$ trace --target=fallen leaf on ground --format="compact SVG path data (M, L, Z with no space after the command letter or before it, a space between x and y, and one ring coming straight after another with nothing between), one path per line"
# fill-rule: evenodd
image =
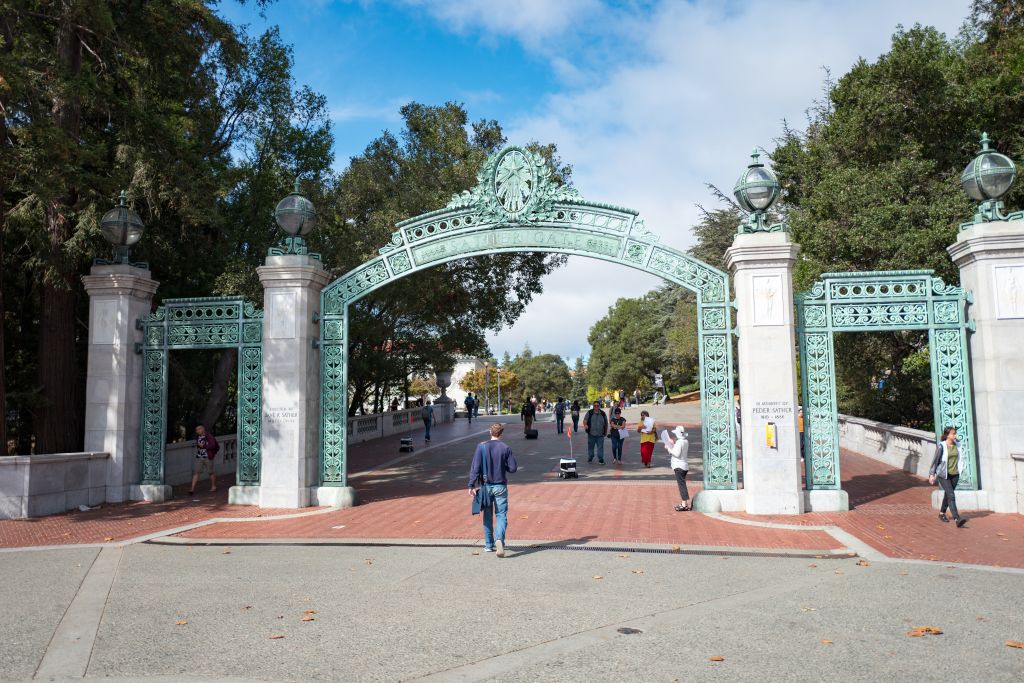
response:
M602 575L595 575L591 577L596 580L600 580L604 578Z
M231 554L231 551L229 550L225 550L221 553L224 554Z
M880 530L885 530L886 526L880 524L875 527Z
M834 574L839 575L843 574L843 572L842 571L837 569L838 570L834 570Z
M866 560L862 559L857 562L858 567L859 566L866 567L870 566L870 563Z
M718 656L712 656L708 658L710 662L711 661L716 662L720 662L724 661L724 657Z
M280 615L275 618L279 619L283 619L283 615Z
M644 570L642 569L633 569L632 572L634 574L644 574Z
M980 615L976 617L976 619L977 621L982 622L987 621L986 617Z
M730 558L723 556L719 559L726 560L727 560Z
M1005 536L1006 534L1002 532L996 532L996 535L999 536Z
M527 515L524 515L520 516L520 519L528 519L528 517Z
M623 558L628 558L629 556L629 554L618 554L618 556L616 557Z
M822 644L826 644L830 645L833 644L833 641L825 639L820 640L820 641Z
M674 552L679 552L681 551L681 547L677 545L675 545L671 547L671 550Z
M1024 642L1012 641L1006 641L1005 645L1013 648L1024 649Z
M313 621L316 619L314 617L310 616L305 616L307 617L303 617L302 620L304 622L308 622Z
M920 626L914 628L907 632L907 635L911 637L922 637L926 635L941 635L943 632L940 628L932 626Z
M113 537L106 537L105 536L104 541L108 541L108 542L113 540Z
M908 574L908 572L900 572L900 575L903 576L907 576Z
M883 538L886 539L892 539L892 536L890 535L884 535Z
M817 565L815 564L811 564L810 563L809 568L817 568Z
M471 552L471 555L478 555L480 554L479 551L475 551Z
M175 625L185 625L189 622L186 620L177 620L175 623Z
M805 612L816 611L816 608L810 607L800 607L801 611Z
M281 639L285 638L285 635L279 634L273 634L268 638L271 639Z
M307 610L302 613L306 615L311 615L316 614L316 611L314 610Z
M249 610L247 609L252 609L252 606L250 605L245 605L243 609Z

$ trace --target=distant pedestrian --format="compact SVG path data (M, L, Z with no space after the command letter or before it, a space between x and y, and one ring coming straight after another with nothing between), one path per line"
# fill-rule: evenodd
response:
M399 402L398 398L394 398L391 403L390 406L390 410L393 411L397 411L399 407Z
M651 462L656 439L655 424L648 411L644 410L641 414L640 420L637 425L637 431L640 435L640 452L642 463L645 468L651 467Z
M478 419L479 415L479 411L480 403L479 395L473 397L473 404L472 409L473 417Z
M956 427L948 426L944 428L929 470L929 482L934 485L937 481L944 493L940 510L939 519L944 522L950 521L945 512L950 510L957 527L963 527L967 520L961 517L958 511L955 498L955 491L959 478L960 443L957 438Z
M669 438L669 443L663 445L670 454L670 466L675 474L681 498L681 503L675 507L675 511L690 511L689 495L686 480L688 472L688 439L683 426L676 426Z
M208 473L211 485L210 492L217 491L216 481L215 460L216 455L220 448L218 442L212 434L208 433L204 425L200 424L195 427L196 440L195 445L196 451L193 466L193 473L189 495L193 495L200 477L204 473Z
M578 400L574 400L571 405L570 410L570 414L573 425L573 433L577 433L579 430L579 423L581 407Z
M491 505L481 509L483 521L485 552L496 552L498 557L504 557L507 526L508 498L508 490L506 473L514 473L518 470L517 462L510 447L501 440L504 428L501 423L495 423L490 426L490 441L479 444L472 460L469 478L469 487L471 495L476 495L475 489L481 486L488 486L492 501ZM497 518L496 527L493 517Z
M421 418L424 424L425 432L425 442L431 442L431 429L434 423L434 410L430 400L427 399L424 406L421 409Z
M530 400L526 400L521 410L521 419L524 423L524 434L530 431L532 428L533 423L536 416L536 405Z
M602 409L599 401L595 400L592 407L584 417L584 429L587 434L587 440L588 463L593 461L596 452L600 466L604 464L604 440L608 432L608 420Z
M473 395L470 391L467 395L464 400L464 405L466 409L467 413L467 418L470 424L474 415L474 400Z
M639 406L640 404L640 392L639 388L634 389L633 398L633 405Z
M611 441L613 459L616 463L621 465L622 461L623 444L624 440L621 435L620 430L625 430L626 426L626 421L622 414L622 410L616 407L610 426L609 437Z
M554 418L555 416L557 434L562 434L564 431L564 423L566 408L566 403L562 397L559 397L554 406Z

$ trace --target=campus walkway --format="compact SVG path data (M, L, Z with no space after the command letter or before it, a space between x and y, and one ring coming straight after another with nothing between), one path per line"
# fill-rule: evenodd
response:
M512 543L558 546L606 544L626 546L653 544L676 550L818 554L856 551L858 555L1024 568L1024 516L975 513L964 530L939 522L928 501L932 488L924 480L847 451L841 455L841 470L853 509L846 513L814 513L798 516L709 515L673 512L678 492L663 449L656 448L654 468L640 466L637 441L627 442L624 467L613 466L606 442L606 465L586 464L585 439L581 434L571 440L582 473L579 480L557 479L557 459L570 451L569 438L556 435L553 422L540 421L538 441L523 440L519 421L509 422L505 437L518 455L522 470L511 477L509 536ZM175 500L164 504L133 503L31 520L0 522L0 547L117 543L152 536L171 536L174 542L235 542L298 539L308 542L414 542L479 543L479 519L471 516L465 482L468 458L475 442L484 438L485 421L461 421L436 427L432 445L424 445L421 432L414 432L417 450L411 454L398 453L398 436L353 446L350 451L350 483L358 490L362 505L352 509L276 510L226 505L226 489L189 497L183 489ZM655 407L659 425L686 424L691 438L691 496L700 489L700 433L693 421L699 419L699 405Z

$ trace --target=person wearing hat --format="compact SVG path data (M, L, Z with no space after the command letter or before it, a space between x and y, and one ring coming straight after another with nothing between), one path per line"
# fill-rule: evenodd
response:
M689 496L686 481L688 470L687 456L688 452L688 441L683 426L676 426L668 437L669 442L664 444L665 448L671 455L670 465L675 474L681 498L681 504L675 507L676 511L686 511L690 510Z

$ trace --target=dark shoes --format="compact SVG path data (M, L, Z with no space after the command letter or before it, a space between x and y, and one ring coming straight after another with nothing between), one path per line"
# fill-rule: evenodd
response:
M944 522L948 523L949 519L945 513L940 513L938 516L941 521Z
M968 521L964 518L959 518L961 519L957 519L955 523L958 528L962 528L966 523Z

